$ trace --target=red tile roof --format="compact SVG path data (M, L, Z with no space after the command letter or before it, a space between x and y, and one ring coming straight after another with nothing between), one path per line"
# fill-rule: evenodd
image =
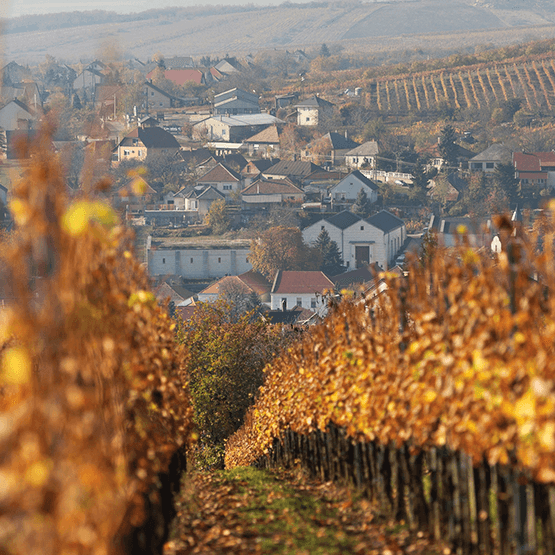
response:
M182 87L185 83L193 81L197 84L201 84L203 79L203 74L200 70L196 69L171 69L163 71L165 78ZM156 70L152 70L152 71L148 73L146 77L150 80Z
M517 172L541 172L544 166L555 166L555 152L538 152L526 154L526 153L515 152L513 155L513 163Z
M271 292L278 294L312 294L317 293L322 294L325 290L334 290L334 284L322 271L283 271L279 270L276 275Z
M540 160L536 155L532 154L527 154L516 152L513 155L513 162L516 170L520 172L537 172L541 171L541 167Z

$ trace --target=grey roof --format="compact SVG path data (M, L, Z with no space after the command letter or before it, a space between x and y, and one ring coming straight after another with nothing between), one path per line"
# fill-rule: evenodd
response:
M200 201L200 199L205 200L219 200L224 198L224 195L218 191L218 190L211 186L207 187L202 193L198 194L197 197Z
M368 141L346 153L347 156L376 156L379 154L378 143L375 141Z
M331 224L340 229L345 229L349 227L363 218L349 211L345 210L325 219Z
M319 166L311 162L299 161L280 161L275 164L263 172L266 175L282 175L298 177L306 177L316 171L326 171Z
M341 134L336 132L330 132L323 136L329 139L333 150L341 150L352 149L356 147L357 143Z
M257 125L270 125L278 123L283 123L283 121L276 117L268 114L259 113L257 114L251 114L228 116L214 116L211 118L224 123L227 125L235 127ZM205 120L194 125L197 125L201 124L208 120Z
M147 148L175 148L179 150L180 146L174 136L159 127L148 127L146 128L138 128L138 137Z
M295 105L295 107L330 107L335 105L317 96L313 96L307 99L306 99Z
M404 224L403 220L384 210L366 219L367 222L386 233L402 227Z
M502 143L498 143L492 145L485 150L470 159L470 162L491 161L497 161L506 163L512 161L512 150L507 147Z

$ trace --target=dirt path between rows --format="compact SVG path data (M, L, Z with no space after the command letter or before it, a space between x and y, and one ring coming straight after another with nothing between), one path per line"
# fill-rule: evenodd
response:
M230 471L218 471L211 473L197 473L186 478L177 503L178 515L173 525L172 538L165 546L164 555L206 554L339 555L347 554L392 555L402 554L421 555L446 555L451 552L443 546L434 545L421 533L411 533L407 526L379 518L371 503L354 492L330 483L322 483L308 478L300 472L261 471L250 468L241 468Z

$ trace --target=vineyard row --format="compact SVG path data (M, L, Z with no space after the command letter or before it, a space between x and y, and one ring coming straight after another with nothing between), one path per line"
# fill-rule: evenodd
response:
M324 433L320 429L305 436L288 430L282 435L281 441L275 440L268 453L257 460L255 466L262 468L292 468L299 464L314 477L322 480L346 483L359 489L365 496L378 504L382 513L394 519L408 523L411 529L426 531L436 540L448 543L452 552L467 555L480 552L485 554L521 552L532 547L535 553L550 554L555 551L555 487L528 481L525 475L509 467L501 465L490 466L485 460L473 467L471 459L467 455L444 448L433 448L426 451L412 452L408 445L382 445L377 442L357 442L348 437L345 431L332 425Z

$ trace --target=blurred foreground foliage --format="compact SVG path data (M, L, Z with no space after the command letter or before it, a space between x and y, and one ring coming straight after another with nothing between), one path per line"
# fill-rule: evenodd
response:
M555 482L555 206L550 206L531 232L513 234L513 225L507 218L499 218L500 238L505 249L496 257L471 247L463 228L459 247L450 251L440 249L435 242L421 261L412 260L407 278L384 273L386 288L357 301L344 301L328 318L267 368L267 380L243 427L226 444L226 467L251 464L260 459L287 428L305 435L317 429L324 431L330 423L346 428L348 435L360 441L372 441L399 446L405 443L415 451L441 445L470 454L476 464L485 458L490 462L520 466L539 482Z
M108 185L101 181L70 201L58 158L52 152L50 138L53 130L47 126L30 148L31 162L22 179L14 186L11 207L17 229L2 245L2 284L10 301L0 313L1 368L0 373L0 552L44 554L117 553L112 540L143 521L145 492L155 503L157 475L167 469L172 454L187 443L191 425L191 412L183 377L186 353L175 341L175 327L150 291L146 274L130 252L132 238L97 192Z

